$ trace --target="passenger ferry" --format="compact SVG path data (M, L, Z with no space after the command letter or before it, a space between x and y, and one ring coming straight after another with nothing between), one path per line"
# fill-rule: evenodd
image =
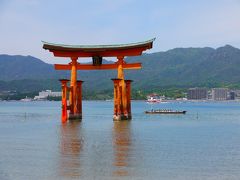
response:
M147 96L147 103L159 103L163 101L163 97L164 98L166 97L164 96L161 98L159 95L155 94L151 94Z

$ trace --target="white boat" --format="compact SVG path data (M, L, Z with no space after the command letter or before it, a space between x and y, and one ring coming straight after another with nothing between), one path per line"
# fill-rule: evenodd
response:
M162 99L159 95L155 94L151 94L147 96L147 103L158 103L162 102Z
M20 100L20 101L25 102L33 101L32 100L32 98L30 98L26 96L26 97Z

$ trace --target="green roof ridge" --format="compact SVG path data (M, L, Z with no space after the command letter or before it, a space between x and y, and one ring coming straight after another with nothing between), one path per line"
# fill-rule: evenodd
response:
M68 48L109 48L107 47L111 48L115 48L115 47L117 48L122 47L135 46L149 43L153 42L156 38L153 38L145 41L133 43L123 44L119 44L103 45L72 45L60 44L52 43L44 41L41 42L46 45L56 46Z

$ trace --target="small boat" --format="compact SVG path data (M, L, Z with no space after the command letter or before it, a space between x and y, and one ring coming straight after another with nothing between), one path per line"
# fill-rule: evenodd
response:
M147 103L160 103L161 101L161 99L159 98L155 98L151 97L147 99Z
M26 96L25 98L21 99L20 100L20 101L25 102L29 102L33 100L33 99Z
M152 103L150 104L155 103L161 103L163 99L162 100L163 97L158 96L160 95L155 94L151 94L147 96L147 103Z
M187 111L178 111L165 109L153 110L153 109L149 111L145 111L146 114L186 114Z

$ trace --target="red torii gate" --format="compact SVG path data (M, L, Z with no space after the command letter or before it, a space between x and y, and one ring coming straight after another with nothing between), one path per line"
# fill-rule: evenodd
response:
M83 81L77 80L77 70L103 70L118 69L118 75L117 79L112 79L114 84L114 112L113 119L118 120L131 119L131 80L125 80L124 75L124 69L141 69L141 63L127 63L124 61L124 57L129 56L138 56L142 54L142 52L148 49L151 49L155 38L150 40L142 42L128 44L110 45L69 45L49 43L43 41L43 48L52 52L55 57L67 57L71 58L71 62L65 65L59 64L55 64L55 70L70 70L71 74L70 87L66 86L69 80L65 79L61 79L62 87L62 121L63 123L70 119L82 119L82 85ZM102 57L117 57L117 62L113 64L102 64ZM93 63L91 64L82 64L76 61L81 57L92 57ZM68 101L67 94L69 91L69 104Z

